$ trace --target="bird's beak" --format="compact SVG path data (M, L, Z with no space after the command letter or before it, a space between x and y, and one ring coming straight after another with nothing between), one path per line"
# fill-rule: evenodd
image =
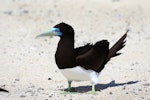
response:
M62 34L58 28L52 28L46 32L44 32L42 33L37 36L36 37L36 38L40 37L49 36L61 36Z

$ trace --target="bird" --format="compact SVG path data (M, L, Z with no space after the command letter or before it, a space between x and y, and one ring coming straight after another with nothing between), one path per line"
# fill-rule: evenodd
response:
M60 23L59 23L50 29L46 32L44 32L36 36L36 38L40 37L49 36L56 36L60 37L55 55L55 61L60 71L66 78L68 82L68 87L66 91L71 93L72 91L71 86L71 82L74 81L91 81L92 88L91 89L91 93L94 94L96 93L95 89L95 85L99 83L99 75L104 68L108 61L113 57L115 57L121 54L117 52L122 49L125 45L127 34L129 30L127 30L125 34L109 49L109 44L108 40L102 40L98 41L94 44L88 43L80 47L75 48L74 44L75 42L74 38L75 34L73 27L66 23L62 22Z

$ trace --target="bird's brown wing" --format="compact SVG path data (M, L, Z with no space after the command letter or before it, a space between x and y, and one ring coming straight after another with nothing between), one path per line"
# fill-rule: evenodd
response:
M91 49L93 45L88 43L88 44L85 45L74 49L75 55L75 57L79 55L83 54L87 52Z
M103 40L98 42L94 45L92 45L92 47L90 49L83 53L78 55L76 55L76 60L77 64L81 66L86 69L90 69L95 71L100 72L103 66L102 66L107 56L108 52L108 48L109 44L106 40Z

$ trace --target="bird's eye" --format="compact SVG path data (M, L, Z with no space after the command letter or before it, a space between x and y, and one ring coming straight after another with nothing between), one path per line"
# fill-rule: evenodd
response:
M60 32L60 30L58 29L54 30L57 32Z
M60 30L56 29L57 32Z

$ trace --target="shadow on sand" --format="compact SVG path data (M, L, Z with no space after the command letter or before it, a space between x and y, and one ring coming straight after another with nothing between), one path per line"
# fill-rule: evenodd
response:
M113 87L121 86L135 84L139 82L140 81L131 81L124 83L115 83L115 80L111 81L110 83L106 84L99 84L95 85L95 89L96 91L100 91L108 88ZM73 87L72 90L73 92L84 93L90 91L91 91L91 85L89 86L83 86ZM65 91L67 90L66 88Z

